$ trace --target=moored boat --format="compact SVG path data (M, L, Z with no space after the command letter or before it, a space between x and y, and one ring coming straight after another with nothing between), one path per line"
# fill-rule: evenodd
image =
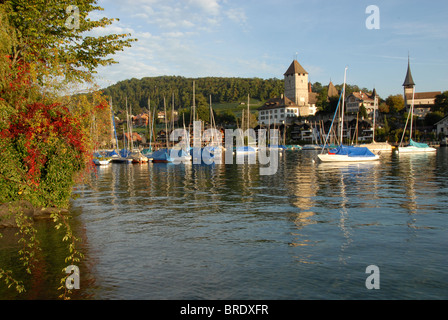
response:
M322 148L322 153L318 155L319 160L323 162L356 162L375 161L379 159L379 156L373 153L366 147L346 146L342 144L343 138L343 117L342 118L340 128L340 139L341 145L335 148L331 149L330 148L326 154L323 153L324 148ZM343 90L339 98L339 100L329 132L331 132L331 128L338 110L341 99L342 97L342 108L341 112L342 116L344 113L345 87L346 83L346 74L347 68L346 66L344 76L344 83ZM327 142L326 140L324 146ZM327 138L328 141L328 135Z

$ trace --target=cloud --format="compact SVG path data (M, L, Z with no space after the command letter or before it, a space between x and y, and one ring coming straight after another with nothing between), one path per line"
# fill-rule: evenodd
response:
M244 10L241 8L232 8L228 10L227 10L225 14L231 20L238 23L246 23L247 19L247 17Z
M193 6L195 8L197 8L205 12L206 14L215 15L215 16L220 14L221 7L218 0L188 0L189 4Z
M99 5L107 9L94 18L118 16L121 20L103 30L95 30L95 35L110 33L131 33L132 39L137 37L138 41L133 43L131 48L126 48L113 57L119 63L103 68L98 69L98 80L108 85L126 79L165 75L180 75L190 77L219 75L224 76L232 76L233 66L229 54L225 54L225 60L221 60L213 50L217 40L224 39L230 29L245 31L241 28L248 20L244 9L226 0L134 0L131 4L124 2L114 2L107 0L101 0L108 2ZM257 69L263 68L267 73L272 71L268 63L260 62ZM218 45L221 54L228 49L229 44L227 40L222 40L226 43ZM254 63L248 60L234 63L245 68ZM257 74L256 69L250 69L245 72ZM234 51L239 49L232 47Z

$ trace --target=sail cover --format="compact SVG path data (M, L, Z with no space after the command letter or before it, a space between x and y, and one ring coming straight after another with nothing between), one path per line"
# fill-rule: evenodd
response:
M414 141L411 138L410 141L409 145L412 146L420 148L427 148L429 147L428 144L422 143L418 143Z
M329 150L329 154L346 155L350 157L369 157L376 156L366 147L361 147L347 146L341 145L334 149Z

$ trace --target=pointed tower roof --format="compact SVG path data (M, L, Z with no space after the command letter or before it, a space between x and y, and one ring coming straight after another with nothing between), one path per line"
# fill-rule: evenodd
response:
M293 60L293 61L287 70L284 74L285 75L302 74L308 74L308 72L299 64L297 60Z
M404 81L403 86L407 87L411 86L415 86L415 84L412 77L410 66L410 61L408 56L408 67L406 76Z
M335 87L331 81L330 82L328 86L328 91L327 96L330 97L337 96L339 95L338 91Z

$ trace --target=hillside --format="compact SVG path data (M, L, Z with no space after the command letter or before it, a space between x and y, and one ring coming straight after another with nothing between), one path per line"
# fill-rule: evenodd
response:
M192 79L178 76L162 76L160 77L147 77L140 79L133 79L121 81L116 84L103 89L104 94L111 97L115 111L124 110L126 105L126 99L127 97L128 106L132 108L132 113L137 114L142 112L148 110L148 100L150 103L151 109L156 108L163 111L165 98L167 108L171 108L173 99L174 99L174 109L188 108L192 105L193 97L193 80L195 83L195 102L196 106L209 106L210 98L214 107L217 111L227 109L226 107L237 110L240 102L247 103L247 95L250 95L251 100L251 104L260 106L262 102L271 97L278 96L283 92L283 80L276 79L244 78L232 78L210 77Z

